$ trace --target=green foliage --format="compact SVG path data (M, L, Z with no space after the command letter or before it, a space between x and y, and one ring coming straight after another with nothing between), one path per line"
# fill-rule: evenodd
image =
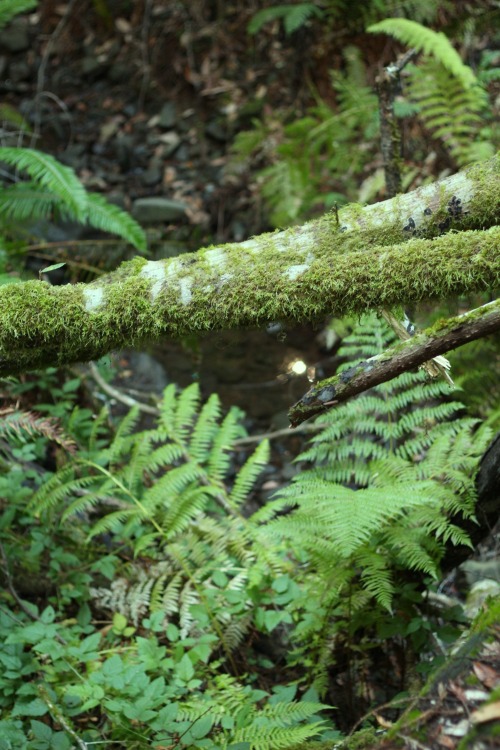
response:
M479 86L464 87L461 80L453 75L438 62L427 58L417 67L412 65L409 71L408 92L410 99L418 105L419 115L425 126L431 130L433 137L442 140L458 164L462 165L490 157L494 152L494 146L491 140L492 133L486 126L488 103L484 90Z
M465 65L447 37L441 32L436 32L414 21L401 18L388 18L369 27L368 32L377 34L384 33L392 36L404 44L423 52L432 57L466 88L477 85L477 79L469 66Z
M447 544L468 544L468 539L458 521L474 516L474 470L492 435L488 429L477 430L477 421L460 416L462 405L445 399L450 388L442 382L426 383L424 373L406 373L320 418L324 428L297 460L313 467L302 470L288 487L256 514L253 521L268 522L264 532L273 540L288 540L300 562L308 561L302 579L304 599L295 601L298 623L294 636L303 646L299 651L298 661L318 649L316 668L320 685L330 660L328 643L336 624L329 622L333 611L342 624L347 619L350 634L377 621L380 628L385 618L381 610L406 612L405 619L416 620L400 582L402 571L411 570L435 578L439 575L439 563ZM350 359L367 358L387 348L392 339L382 323L372 316L363 322L346 341L341 353ZM421 624L410 631L402 623L400 633L421 634Z
M265 24L277 20L282 20L286 35L291 34L306 24L309 19L314 17L322 19L323 13L319 7L312 3L300 3L293 5L289 4L277 5L258 11L251 20L248 26L248 32L251 34L257 34Z
M408 68L408 93L411 102L417 105L419 115L425 126L431 130L434 138L442 140L459 166L473 161L487 158L494 153L491 130L485 127L485 117L488 111L488 96L470 67L463 62L451 43L443 33L434 31L408 19L387 19L368 28L371 33L386 33L426 54L418 66L413 65Z
M344 67L331 71L333 106L319 99L299 118L294 111L292 120L289 112L274 112L263 121L254 121L252 131L240 133L234 142L235 155L255 168L257 183L268 208L271 225L278 227L289 225L310 216L314 211L327 209L347 201L373 200L383 189L383 174L381 168L373 172L373 164L377 162L379 131L378 101L360 49L346 44L343 50ZM450 155L451 161L460 166L490 157L498 145L498 130L487 89L488 82L497 78L497 55L488 49L482 56L477 75L461 59L450 40L441 32L436 32L413 20L399 17L386 19L368 27L370 33L387 33L425 53L417 65L406 66L403 76L407 83L407 99L400 98L394 103L398 118L419 120ZM335 2L326 4L325 15L337 20L358 9L357 18L369 19L392 12L398 15L414 12L416 3L363 3L361 8ZM412 159L423 161L430 148L421 137L416 143L414 133L419 131L410 122L407 130L412 132ZM430 19L441 5L433 1L418 5L421 13L414 16L422 21ZM428 177L424 169L405 169L403 164L403 187L417 176ZM269 8L261 13L274 12L275 8Z
M286 612L276 610L273 600L290 601L295 592L277 552L264 549L238 511L251 490L269 450L264 442L236 473L230 452L233 441L244 434L238 410L233 410L221 420L219 401L213 396L202 408L196 385L177 395L173 387L167 389L156 428L134 434L137 415L134 411L122 420L112 441L103 447L91 433L85 441L88 447L53 476L30 468L23 459L0 478L0 539L3 563L8 559L16 587L41 586L49 598L41 608L28 603L20 610L9 594L0 607L0 662L9 669L0 675L0 708L5 719L5 736L14 737L18 748L49 740L53 747L67 748L76 736L83 742L104 741L129 744L137 748L174 744L180 748L227 747L240 743L257 750L274 750L324 733L324 722L318 714L323 708L314 694L300 696L296 686L276 687L271 694L252 685L255 677L229 677L226 666L227 658L234 673L240 672L231 655L258 619L261 633L269 632L286 619ZM110 506L131 505L133 495L143 510L131 524L129 519L112 535L112 550L105 550L107 535L99 537L88 519L98 501L106 514ZM58 513L49 507L56 500L65 505L69 522L60 526ZM132 545L138 562L122 563L119 552ZM65 731L44 730L48 717ZM43 514L43 524L30 513L33 503ZM197 488L203 496L202 508L197 506ZM83 545L84 537L92 538L92 545ZM109 624L103 618L102 612L110 612ZM100 613L93 619L90 605Z
M71 219L84 223L88 223L98 229L120 235L138 249L144 251L147 247L144 233L134 219L117 207L107 203L101 195L87 192L71 168L58 163L53 157L36 150L25 148L3 147L0 150L0 161L28 174L32 181L16 183L0 189L0 218L4 226L4 232L11 224L24 223L28 220L44 219L55 214L64 219Z
M4 27L16 16L20 14L25 13L37 7L38 4L38 0L0 0L0 30Z
M315 736L335 737L319 715L322 708L315 693L299 691L297 681L324 689L335 641L363 656L371 647L362 641L370 627L381 642L402 637L417 650L425 650L435 626L421 613L422 594L404 578L411 569L435 576L444 544L467 541L455 519L473 512L473 469L488 435L475 435L473 421L456 417L457 404L442 402L443 385L424 383L422 375L408 374L323 418L324 428L299 459L312 466L253 515L243 512L269 452L265 441L238 467L231 448L244 433L239 412L234 409L223 417L215 395L202 405L196 384L179 393L172 385L166 389L156 426L137 432L138 413L133 410L120 421L111 439L103 442L104 413L97 420L73 418L74 409L46 404L45 412L63 419L65 437L77 428L78 454L59 454L60 467L53 475L39 468L46 451L34 442L58 443L60 431L14 428L14 441L24 437L19 453L14 443L0 474L0 544L4 570L8 559L11 588L0 607L0 661L10 669L0 677L0 705L8 733L25 738L25 747L41 740L49 715L59 730L46 738L64 748L76 735L83 741L128 742L138 748L177 743L180 748L227 747L243 742L259 750L276 750ZM387 344L387 334L378 321L372 319L346 344L344 354L368 357ZM294 685L284 665L271 694L259 685L261 670L278 669L275 655L265 656L251 645L269 635L278 644L282 638ZM71 400L80 386L78 379L59 385L53 372L37 385L59 394L57 401ZM35 605L10 594L36 586L47 594ZM439 629L441 639L453 635L447 623ZM24 384L13 384L22 397Z
M359 176L375 148L374 138L378 131L378 109L376 96L366 84L366 73L359 49L350 46L344 51L345 71L331 73L332 83L337 99L337 111L333 110L320 100L306 116L288 123L273 119L266 123L255 123L255 131L241 133L235 140L234 149L239 158L272 163L260 170L257 177L270 211L270 221L275 226L286 226L318 208L323 210L357 197ZM352 141L371 142L372 146L362 150L351 147Z

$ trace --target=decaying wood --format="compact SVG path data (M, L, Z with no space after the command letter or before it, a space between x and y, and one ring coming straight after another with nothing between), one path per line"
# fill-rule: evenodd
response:
M500 280L499 228L500 158L494 158L439 182L369 207L347 206L340 211L338 218L330 213L305 225L256 237L244 242L206 248L192 254L155 262L138 257L90 284L52 286L44 281L29 281L0 287L0 375L99 358L113 349L139 345L147 341L239 327L258 327L274 320L319 321L332 314L337 316L496 287Z
M449 351L471 341L500 330L500 299L455 318L450 319L401 343L326 380L316 383L292 408L289 413L291 425L296 426L311 417L317 415L338 404L346 401L353 396L377 385L392 379L401 373L421 365L431 358Z

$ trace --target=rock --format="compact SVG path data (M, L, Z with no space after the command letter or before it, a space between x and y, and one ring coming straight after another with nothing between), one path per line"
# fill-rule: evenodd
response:
M13 20L11 24L0 33L0 47L3 47L10 52L22 52L28 50L30 46L30 42L27 24L24 19L19 18Z
M109 80L114 83L121 83L127 81L129 81L133 78L134 72L133 68L129 65L125 63L120 62L116 62L111 65L107 75Z
M17 83L24 81L30 78L31 74L31 69L29 65L23 60L13 61L9 66L8 71L8 76L12 82Z
M86 144L78 142L68 146L58 157L62 163L71 167L77 171L86 165Z
M81 73L83 77L91 80L96 78L102 74L106 71L107 66L105 62L101 61L93 54L90 54L84 58L81 64Z
M161 182L162 176L162 171L158 165L154 165L145 170L141 176L141 180L144 185L149 187L157 184Z
M158 223L181 220L185 218L187 207L185 203L160 197L150 197L146 198L140 198L134 201L132 212L133 217L140 223Z
M166 102L163 106L161 110L159 115L158 124L161 128L168 129L172 128L175 126L177 118L176 115L176 108L175 103L171 102Z
M114 143L116 158L122 170L126 171L130 169L132 163L135 144L135 138L130 134L119 134Z
M179 146L181 142L181 139L177 132L171 130L171 132L163 134L157 139L163 144L163 155L166 159L173 154Z
M226 142L229 138L229 134L227 129L223 123L219 120L212 120L205 126L205 133L213 139L217 141L222 143Z

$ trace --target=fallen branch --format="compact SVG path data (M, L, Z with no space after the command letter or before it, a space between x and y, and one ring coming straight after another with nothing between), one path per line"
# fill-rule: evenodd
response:
M39 368L92 360L118 348L139 346L147 341L239 327L260 327L273 320L320 321L330 314L338 316L456 294L494 288L500 281L499 226L500 158L494 158L430 186L369 207L350 206L299 227L255 237L244 242L208 248L168 260L153 261L137 258L89 284L54 286L40 280L0 286L0 376Z
M399 343L384 352L345 370L338 375L315 384L289 411L290 424L295 427L307 419L323 412L374 386L392 379L401 373L421 365L428 360L471 341L500 330L500 299L457 317L446 320L404 342Z

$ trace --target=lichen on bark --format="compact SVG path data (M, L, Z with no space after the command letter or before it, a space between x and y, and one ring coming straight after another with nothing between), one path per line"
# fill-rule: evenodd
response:
M289 230L261 235L244 242L206 248L194 254L157 262L137 258L91 283L53 287L40 280L0 287L0 374L14 373L29 369L97 358L113 349L170 336L243 326L260 326L271 320L316 320L331 314L340 315L495 287L500 281L500 228L493 226L498 223L499 161L498 157L435 185L423 187L413 193L368 207L348 206L340 212L339 223L333 213ZM440 227L446 219L446 234ZM469 231L479 225L483 231Z

